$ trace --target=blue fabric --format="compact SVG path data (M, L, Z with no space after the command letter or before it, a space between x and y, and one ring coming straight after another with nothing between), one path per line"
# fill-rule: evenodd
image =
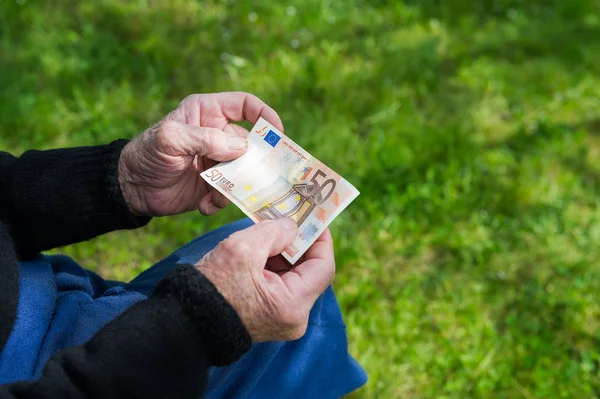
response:
M105 281L97 275L80 267L70 258L63 256L40 256L37 260L20 263L21 293L17 320L13 332L0 356L0 384L38 378L48 360L57 352L69 346L85 343L104 325L115 318L129 307L151 295L159 280L177 264L189 263L193 264L229 235L252 224L248 218L213 231L191 242L141 274L128 284ZM251 350L232 366L211 369L205 398L338 398L364 384L367 378L365 372L348 353L345 326L331 286L319 299L311 311L308 330L302 339L292 342L271 342L254 344Z

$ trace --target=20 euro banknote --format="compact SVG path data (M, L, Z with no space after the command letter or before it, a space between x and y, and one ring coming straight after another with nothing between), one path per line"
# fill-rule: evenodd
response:
M359 191L347 181L307 152L261 117L248 135L248 150L244 155L235 160L219 164L201 173L202 177L212 186L228 198L255 222L286 217L293 219L299 227L299 233L292 245L281 254L293 265L314 242L331 222L359 195Z

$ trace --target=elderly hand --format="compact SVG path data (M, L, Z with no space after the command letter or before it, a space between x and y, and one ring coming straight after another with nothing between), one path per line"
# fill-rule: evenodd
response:
M275 111L253 95L240 92L226 93L191 95L184 99L175 110L170 113L157 124L127 144L123 150L119 162L119 181L122 191L131 211L136 215L153 216L172 215L198 209L205 215L211 215L227 205L228 201L218 191L212 191L199 174L219 162L235 159L246 151L248 131L242 127L229 122L245 120L254 124L261 116L283 131L283 127L279 117Z
M279 254L292 243L297 233L297 226L292 220L286 218L261 222L244 230L234 233L201 259L195 267L209 279L237 312L250 334L254 342L273 340L292 340L301 338L306 331L309 313L315 301L325 290L331 282L335 273L335 264L332 240L329 230L325 231L296 265L292 266Z

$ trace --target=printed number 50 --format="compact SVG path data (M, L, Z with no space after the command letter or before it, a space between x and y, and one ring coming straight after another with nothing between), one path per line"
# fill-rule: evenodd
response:
M210 174L207 173L206 177L212 181L214 181L213 182L218 180L223 176L221 172L220 172L216 169L212 169L210 172Z
M315 200L315 205L319 205L325 202L331 196L335 189L336 183L334 179L325 180L322 184L317 181L317 177L321 176L326 179L327 175L323 171L319 169L313 176L310 181L315 185L317 192L321 194L321 200L319 201ZM326 186L330 186L330 188L326 195L323 195L323 192Z

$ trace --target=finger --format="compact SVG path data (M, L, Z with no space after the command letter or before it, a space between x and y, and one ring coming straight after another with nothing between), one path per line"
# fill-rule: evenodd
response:
M211 197L212 203L216 205L218 208L223 209L230 204L230 200L221 193L217 191L213 191Z
M223 196L220 192L216 191L211 191L203 197L198 206L199 212L206 216L211 216L215 214L226 207L230 202L227 198Z
M211 198L211 193L209 193L202 198L198 206L198 211L199 209L200 213L206 216L211 216L217 213L220 209L213 204Z
M281 253L293 242L297 235L298 228L295 222L288 218L283 218L275 220L269 220L260 222L246 229L236 232L227 239L233 242L231 244L238 247L244 253L252 254L264 258L264 262L252 262L263 268L266 262L267 258L272 257Z
M327 260L328 251L331 247L328 245L322 245L322 243L332 242L331 234L329 229L326 229L313 245L298 259L298 264L302 264L308 259L320 259ZM285 271L290 271L293 267L282 255L278 255L269 259L266 266L266 269L277 273Z
M327 228L305 254L306 259L303 263L299 264L289 272L282 275L282 279L294 297L300 300L308 301L312 304L327 288L331 283L335 274L335 264L333 244L329 230Z
M162 121L156 130L156 142L166 154L175 156L183 154L205 156L217 161L226 161L234 159L244 154L248 147L247 140L235 133L227 133L217 129L199 127L185 124L175 121Z
M284 128L280 118L276 111L270 107L256 96L245 92L226 92L216 94L216 98L220 105L223 113L226 118L230 120L239 121L245 120L253 124L261 117L269 122L283 132Z
M276 256L269 258L265 267L265 269L275 273L279 273L286 272L292 269L293 266L281 255L276 255Z
M333 241L329 228L326 228L316 241L308 249L303 256L305 260L317 259L326 260L334 260Z

